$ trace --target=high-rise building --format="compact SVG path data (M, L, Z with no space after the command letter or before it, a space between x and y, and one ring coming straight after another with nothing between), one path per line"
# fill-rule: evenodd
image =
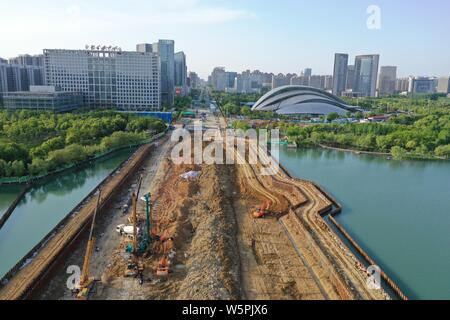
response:
M211 74L211 85L215 90L220 91L225 91L225 90L228 86L228 75L224 68L222 67L216 67Z
M355 66L353 65L348 65L347 70L346 88L346 90L353 90L354 83L355 77Z
M118 108L124 110L154 110L160 108L160 65L158 55L153 53L131 52L124 52L117 48L112 49L104 47L97 50L78 50L44 49L45 85L58 87L65 92L79 92L83 93L86 105L92 107Z
M437 91L438 93L442 93L449 94L450 92L450 77L441 77L440 79L439 77Z
M360 55L355 57L355 79L353 91L361 96L376 97L376 89L378 74L379 59L379 55Z
M407 92L409 89L409 78L398 78L400 79L396 79L395 91L398 93L400 93Z
M188 76L189 78L190 84L190 88L193 89L198 89L200 86L200 79L197 74L197 73L191 71Z
M291 83L291 79L295 77L295 75L289 74L285 75L280 73L280 74L272 76L272 89L274 89L283 86L290 85Z
M8 63L5 59L2 59L3 72L4 74L6 71L7 83L2 85L7 89L3 92L28 91L30 86L37 85L43 85L44 80L43 69L43 55L29 55L25 54L14 58L10 58Z
M397 72L397 67L395 66L381 66L380 71L378 87L379 96L391 95L395 93L396 86Z
M312 75L312 69L310 68L306 68L302 71L301 75L308 77L311 77Z
M235 81L233 91L240 93L260 93L263 87L265 79L265 74L257 70L253 71L247 70L240 74L236 74Z
M324 89L327 90L332 90L333 86L333 76L329 75L325 75L324 77L323 75L324 81L323 80L324 84Z
M42 54L38 55L32 55L25 54L21 55L17 56L19 57L10 58L8 63L12 64L24 66L30 66L39 67L43 68L43 56Z
M319 75L312 75L310 78L310 87L316 88L319 89L324 89L324 77Z
M408 92L413 95L416 94L431 94L436 92L436 85L435 78L425 77L410 77L409 80L409 87Z
M291 78L291 85L295 85L310 86L310 76L301 75L299 76L295 76Z
M149 53L153 52L153 48L152 44L147 43L143 43L141 44L137 44L136 47L136 51L139 52L145 53Z
M175 53L174 58L175 67L174 65L175 76L174 74L175 84L176 90L180 90L179 94L184 95L188 94L187 93L187 73L186 56L183 51Z
M6 60L0 58L0 102L2 101L2 97L4 93L8 92L7 72L8 64Z
M236 72L227 72L227 88L234 88L235 84L234 85L235 79L237 77L238 73Z
M335 56L334 66L333 81L333 86L332 93L337 96L341 96L343 91L345 91L346 87L347 76L348 68L348 58L349 58L348 54L336 53Z
M174 89L175 91L174 82L174 40L160 40L152 45L152 49L154 53L158 54L160 58L161 68L161 82L160 86L161 90L161 103L164 105L168 105L172 106L174 101Z

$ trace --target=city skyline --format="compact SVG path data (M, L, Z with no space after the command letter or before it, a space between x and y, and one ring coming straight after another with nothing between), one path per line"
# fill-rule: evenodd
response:
M366 9L372 4L367 1L350 1L345 7L330 1L317 1L313 3L284 1L284 5L267 4L263 8L258 1L172 1L168 4L158 0L149 4L139 1L125 10L114 4L105 9L102 1L93 4L86 1L58 2L47 0L32 10L17 4L9 4L2 9L0 28L10 31L1 33L0 57L7 59L22 54L41 54L43 48L68 49L82 49L85 44L117 45L126 50L134 50L135 43L151 43L160 39L173 39L176 43L175 52L183 50L189 58L189 70L196 71L204 80L216 66L224 66L229 70L240 72L248 69L279 73L298 73L309 66L318 74L333 74L333 55L337 52L349 53L350 62L358 54L381 54L380 66L398 65L398 77L415 76L447 76L450 72L450 62L443 53L450 51L450 45L444 41L434 41L436 34L449 29L450 23L445 17L450 5L442 1L434 0L424 3L393 3L383 0L376 2L381 11L381 25L379 30L370 30L366 24L369 15ZM336 28L323 28L325 19L327 27L336 24ZM277 50L260 50L269 46ZM338 17L346 15L344 21ZM420 24L410 23L419 20ZM279 23L270 23L276 19Z

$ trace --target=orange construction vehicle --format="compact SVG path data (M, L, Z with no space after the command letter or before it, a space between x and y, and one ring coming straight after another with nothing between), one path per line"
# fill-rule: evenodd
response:
M267 214L271 213L269 211L270 206L271 208L272 203L271 201L267 201L261 204L261 206L257 210L252 213L253 217L253 218L257 219L264 218Z
M167 249L168 245L168 241L167 240L162 243L163 247L163 256L159 262L158 265L156 272L157 277L158 276L167 277L169 274L169 270L170 262L168 258L168 254Z

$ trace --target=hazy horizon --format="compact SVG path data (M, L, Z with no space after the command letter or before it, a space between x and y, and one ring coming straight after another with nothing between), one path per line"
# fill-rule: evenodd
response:
M353 64L354 56L360 54L380 54L380 66L393 65L398 67L398 76L450 76L450 45L441 34L445 35L450 29L450 20L447 16L450 11L450 2L443 0L418 1L350 0L343 2L320 0L312 2L283 0L272 3L255 0L207 1L193 0L151 1L133 0L126 3L113 3L102 0L96 1L61 1L43 0L38 3L27 0L18 3L4 3L0 15L1 42L0 57L7 59L22 54L40 54L44 48L81 49L87 44L120 46L124 50L134 50L137 43L152 43L160 39L174 39L176 51L184 51L187 56L188 70L197 72L202 78L206 78L215 66L222 66L231 71L241 72L248 69L277 73L300 73L303 68L312 68L314 74L333 74L334 53L341 52L350 54L349 64ZM380 29L372 30L367 27L367 21L371 14L366 11L371 4L380 8Z

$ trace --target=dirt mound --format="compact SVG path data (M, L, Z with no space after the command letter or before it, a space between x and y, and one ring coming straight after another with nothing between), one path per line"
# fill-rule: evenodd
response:
M226 188L229 167L223 166L212 165L203 167L199 182L200 192L195 199L195 204L190 210L190 220L195 231L187 253L187 274L179 289L178 299L236 299L240 298L239 271L239 257L235 254L236 240L235 236L236 224L233 208L229 200Z

